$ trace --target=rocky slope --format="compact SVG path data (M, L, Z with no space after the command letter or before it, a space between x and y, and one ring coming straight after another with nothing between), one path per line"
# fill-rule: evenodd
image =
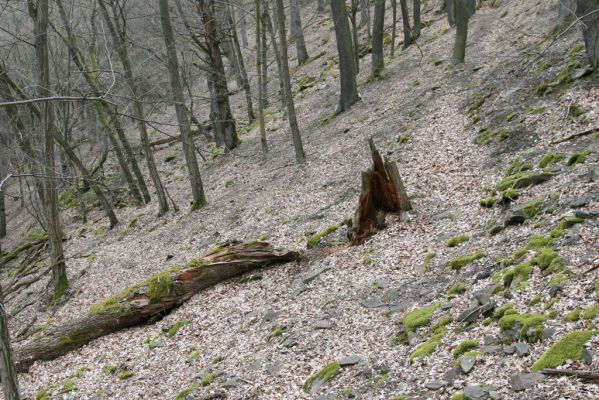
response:
M183 165L176 159L160 165L172 195L184 210L157 221L154 208L124 209L118 214L122 221L137 221L129 228L111 232L101 229L107 223L100 218L83 229L68 219L70 240L66 243L73 296L51 316L32 309L11 324L15 332L33 315L57 325L118 290L168 266L183 264L224 238L256 239L265 235L278 247L305 248L307 237L350 216L357 203L360 171L370 164L366 141L370 136L398 164L415 208L411 213L387 219L388 227L361 246L348 246L342 228L305 253L302 261L275 267L206 290L158 322L101 338L55 361L40 363L19 377L24 394L32 398L199 398L220 391L232 399L441 398L557 399L599 397L597 386L572 377L543 377L529 372L559 365L571 370L598 370L598 347L599 167L597 134L552 145L569 134L598 126L597 73L580 78L585 61L578 32L573 30L552 43L556 3L529 0L486 3L472 19L466 65L456 68L449 66L453 32L429 4L424 13L427 25L418 44L388 60L384 80L366 83L369 61L363 57L360 92L363 99L347 113L330 120L337 101L336 51L331 21L323 16L305 15L307 42L315 59L295 72L298 112L308 158L306 165L295 166L286 122L273 98L268 124L271 153L263 159L256 129L248 129L240 149L210 161L202 170L210 205L192 215L182 207L188 197ZM179 154L180 149L173 147L160 150L160 159Z

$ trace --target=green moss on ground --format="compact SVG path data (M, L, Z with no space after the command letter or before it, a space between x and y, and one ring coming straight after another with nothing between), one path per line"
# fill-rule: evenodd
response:
M514 309L514 305L510 303L508 303L496 311L493 315L493 319L497 320L501 319L504 315L509 315L508 311L515 313L517 312Z
M566 360L581 360L583 357L584 344L590 340L598 332L588 330L586 331L576 331L568 334L556 343L538 360L533 364L532 369L534 371L539 371L545 368L554 368L559 366L566 362Z
M432 261L432 259L436 257L436 253L432 252L430 252L426 255L425 259L421 272L423 275L426 274L429 268Z
M209 386L216 380L217 376L215 373L210 373L202 378L201 381L201 386L205 387Z
M496 198L492 196L480 200L480 205L487 208L491 208L494 206L496 202Z
M189 320L185 320L183 321L179 321L174 324L168 329L167 334L168 337L174 337L178 332L181 328L188 325L190 321Z
M556 297L554 298L553 298L544 304L543 308L546 310L550 309L554 304L560 301L560 298Z
M574 322L580 320L580 318L582 310L580 309L576 309L566 314L563 319L564 322Z
M125 380L129 379L134 376L134 372L129 370L125 370L127 371L124 371L119 374L118 375L118 379L121 380Z
M556 266L563 266L563 261L558 255L556 251L551 248L543 248L538 251L536 256L531 260L531 265L537 265L540 269L544 270L551 269Z
M313 385L318 382L318 386L324 385L338 375L340 371L340 366L338 361L333 361L327 365L317 373L309 377L303 385L303 389L306 393L310 393Z
M518 265L504 274L503 278L504 288L514 287L521 288L526 284L530 277L533 271L530 263L524 263Z
M465 256L457 257L449 261L449 265L451 269L456 270L460 269L469 264L473 262L486 256L485 252L479 250L473 254L469 256Z
M535 296L528 302L528 306L531 307L532 307L538 304L542 301L542 297L538 295L536 296Z
M587 159L590 154L592 154L592 151L588 150L587 151L575 153L571 155L566 164L569 166L573 166L575 165L584 163Z
M501 194L501 199L502 203L508 203L515 200L519 198L520 194L520 192L516 189L511 188L506 190Z
M465 353L478 348L480 347L480 342L477 340L464 340L459 344L453 352L453 356L455 360Z
M533 218L539 214L541 213L544 203L543 199L538 199L527 203L523 206L523 210L525 214L526 214L528 218Z
M568 229L577 224L580 224L584 222L584 219L577 217L569 217L565 218L560 221L559 228L564 229L562 230Z
M582 318L586 320L588 320L595 319L599 313L599 305L596 305L591 307L584 310L583 310L582 314Z
M454 393L450 399L451 400L465 400L465 397L463 392L456 392L455 395Z
M429 325L433 314L440 306L440 304L433 304L433 305L419 309L413 311L406 315L402 320L403 325L407 331L414 331L423 326Z
M463 243L470 240L470 236L466 235L459 235L448 240L447 245L449 247L455 247L462 243Z
M536 314L519 314L504 315L499 321L499 325L503 332L513 329L517 326L521 327L520 332L520 340L535 343L539 340L543 329L544 323L547 319L546 315ZM532 337L528 337L527 333L532 327L536 333Z
M456 295L465 293L469 287L467 284L461 282L455 284L447 290L446 297L450 298Z
M175 400L185 400L189 397L188 396L193 394L199 390L200 386L198 384L194 384L192 385L187 387L183 389L176 395Z
M548 166L559 162L565 158L565 155L561 153L548 153L543 156L539 162L539 167L544 169Z
M316 246L324 237L329 235L333 233L338 230L341 226L340 224L334 224L315 234L309 237L307 241L307 248L310 249Z
M419 345L415 350L409 357L409 361L411 362L417 358L425 357L432 354L436 350L440 343L442 338L447 333L447 328L443 327L437 329L437 333L430 338L425 342Z
M513 175L511 175L503 179L495 188L499 191L504 191L511 188L521 188L546 182L556 174L548 172L537 173L529 172L520 172Z

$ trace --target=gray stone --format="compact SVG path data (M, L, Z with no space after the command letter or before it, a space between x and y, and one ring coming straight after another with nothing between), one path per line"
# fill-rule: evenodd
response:
M299 287L293 290L291 294L291 298L294 299L298 298L302 293L308 290L308 287L304 284L302 283Z
M268 311L267 311L263 318L263 322L271 322L275 320L279 314L279 312L278 311L270 310Z
M458 317L457 321L459 322L470 323L475 322L479 318L481 311L481 307L479 306L475 306L467 309L461 313Z
M485 336L483 339L483 344L486 345L495 345L500 344L501 340L497 338L492 336Z
M305 284L307 284L311 282L323 273L331 269L332 268L331 264L327 263L321 265L314 268L304 277L303 282Z
M436 221L445 220L443 219L455 220L456 216L455 218L454 210L452 210L450 209L440 213L433 216L432 217L433 220Z
M498 345L485 345L480 347L480 351L485 354L493 354L498 353L502 351L502 347Z
M513 391L520 391L534 387L538 383L545 379L544 375L540 373L522 373L520 374L512 375L510 379L511 384Z
M597 166L589 166L588 171L586 178L588 182L598 182L599 180L599 165L595 165Z
M298 341L295 336L291 335L289 335L282 341L282 345L286 348L290 348L298 344Z
M551 327L549 328L545 328L542 333L542 340L546 340L552 338L556 332L556 329Z
M458 361L460 369L462 373L467 374L471 372L473 370L476 363L476 359L475 357L465 356L461 356Z
M529 344L520 342L521 343L516 343L514 346L517 354L521 357L522 357L526 356L530 354L531 347Z
M258 371L262 369L262 362L259 360L255 360L249 365L248 369L253 372L254 372Z
M398 290L394 289L388 289L383 293L382 300L387 304L396 302L400 298L400 294Z
M586 67L582 68L577 68L573 71L571 76L572 80L577 80L588 76L593 73L593 69L589 67Z
M503 352L508 355L514 354L516 350L514 346L510 345L504 345L503 348Z
M580 196L569 202L569 206L572 208L579 208L587 206L592 200L592 196L589 194L585 194L587 195Z
M447 382L452 383L456 380L457 380L460 372L460 370L456 368L452 368L444 373L443 376L443 380Z
M439 380L433 380L435 381L426 382L424 386L425 386L425 388L436 391L437 390L441 389L443 387L447 384L447 382Z
M354 355L352 356L345 357L339 360L339 365L342 367L351 366L357 364L361 361L361 358L357 356Z
M362 302L362 306L366 308L379 308L385 306L385 302L384 304L378 297L372 296Z
M495 390L495 388L491 386L466 386L463 391L465 400L480 400L485 399L490 397L489 394L490 392Z
M273 376L277 376L280 371L282 368L283 364L279 361L276 361L266 366L266 368L267 372L271 374Z
M238 379L232 378L234 379L229 379L224 382L222 386L224 388L234 388L240 385L239 384L237 380Z
M509 210L505 218L504 223L504 227L515 225L522 224L528 217L522 205Z
M444 303L441 305L441 309L445 311L446 311L452 308L454 306L450 303Z
M478 302L481 306L482 305L489 303L491 295L490 291L484 290L476 293L475 293L474 297Z
M419 339L418 335L416 333L412 332L408 332L407 334L408 342L409 345L412 346L418 343Z
M583 350L583 362L588 365L591 365L593 361L593 359L594 353L589 350L585 348Z
M316 321L313 326L316 329L330 329L332 328L332 324L330 321L326 320L318 320L320 321Z
M377 288L380 289L385 289L389 287L389 281L383 278L376 280L373 285Z
M495 308L496 304L493 302L489 302L481 306L480 311L482 315L488 316Z

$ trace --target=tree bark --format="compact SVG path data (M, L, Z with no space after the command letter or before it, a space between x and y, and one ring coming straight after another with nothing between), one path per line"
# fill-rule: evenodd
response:
M210 68L209 74L209 78L212 82L218 123L222 125L222 130L225 147L228 151L236 148L239 144L239 139L236 132L236 125L230 108L229 97L226 78L218 38L218 33L214 11L214 0L197 0L197 11L203 23L206 41L205 45L208 52Z
M407 0L400 0L400 4L402 15L403 28L404 40L403 48L405 49L409 47L413 43L412 32L410 25L410 20L408 7Z
M44 178L46 222L46 228L49 240L50 257L49 261L52 268L51 277L49 285L52 289L52 294L49 295L49 301L56 302L68 289L69 284L67 279L66 266L62 243L62 233L56 185L55 166L54 131L54 117L53 104L50 100L41 104L41 127L44 140ZM49 7L48 0L38 0L36 8L30 10L31 16L34 21L35 47L39 80L39 97L52 97L50 82L49 53L47 32L49 23Z
M0 284L0 382L2 385L5 400L20 400L19 390L16 369L14 364L9 332L7 323L7 319L4 304L2 291L2 287ZM3 190L0 186L0 192Z
M287 112L295 153L297 163L303 163L305 160L305 156L302 142L297 121L296 112L291 89L289 66L288 62L286 30L285 25L285 18L283 0L276 0L278 28L279 38L281 46L280 50L282 73L282 77L284 89L284 94Z
M275 56L275 60L277 64L278 77L280 90L280 95L283 108L286 106L284 91L283 75L283 71L281 61L281 57L278 44L276 39L276 35L274 30L272 21L270 15L268 1L264 1L263 6L263 20L262 18L263 25L269 33L273 50Z
M256 30L256 68L258 79L258 113L261 144L263 153L268 153L268 145L266 136L264 112L264 98L265 98L263 82L263 63L267 62L263 58L263 48L264 44L263 42L264 36L262 31L261 12L261 8L260 6L261 0L255 0Z
M383 160L376 148L371 138L369 144L373 162L373 167L362 173L362 189L358 206L355 213L348 233L352 244L359 244L384 227L385 213L398 213L411 210L412 207L401 178L398 171L396 163L387 159Z
M464 62L465 56L465 51L467 42L468 26L468 12L466 2L468 0L455 0L456 6L456 31L453 55L453 64L460 64Z
M445 0L445 7L447 12L448 22L451 27L455 26L456 22L456 8L457 4L455 3L459 0Z
M275 250L266 242L225 242L208 251L200 260L191 260L186 266L179 269L170 269L155 275L130 287L94 306L83 316L67 322L62 325L43 330L33 341L15 350L16 367L18 371L25 372L36 360L52 360L86 344L95 339L120 330L145 323L154 316L164 314L187 301L198 292L215 284L263 266L296 260L300 257L296 252Z
M243 48L247 48L248 46L247 24L246 21L246 14L245 9L241 11L240 23L241 43Z
M325 11L325 0L317 0L317 11L319 14L323 14Z
M358 4L358 0L351 0L350 16L352 36L353 46L353 52L355 67L355 75L359 74L360 69L360 65L359 60L360 60L359 53L359 37L357 19Z
M414 0L413 3L413 40L415 40L419 38L421 33L421 0Z
M599 9L599 0L577 0L576 15L582 19L582 25L583 37L585 42L587 58L593 69L599 67L599 12L595 12Z
M299 0L290 0L290 33L292 38L295 39L297 55L298 59L298 65L303 65L309 58L305 42L301 19Z
M371 75L375 78L382 78L384 71L384 43L383 43L385 0L375 0L374 11L372 37L372 66Z
M130 90L133 96L133 110L137 121L140 137L148 168L159 202L159 216L165 215L169 208L165 191L162 183L155 163L153 151L149 144L147 128L145 121L146 119L142 104L140 100L141 96L141 92L135 80L133 73L132 65L129 57L124 30L120 23L115 8L117 3L112 3L114 20L110 16L104 0L99 2L103 17L106 23L119 56L124 72L125 79Z
M360 16L361 14L360 23L360 27L362 27L366 26L368 40L370 40L371 36L370 10L369 5L369 0L360 0L360 9L361 11Z
M393 58L395 51L396 36L397 16L397 0L391 0L392 8L392 27L391 44L391 48L390 53Z
M574 20L577 16L577 10L578 0L559 0L558 21L559 24L569 23Z
M258 72L262 75L261 82L261 88L262 94L259 100L260 100L264 111L268 105L268 67L267 44L267 35L264 18L264 13L261 8L261 14L256 17L257 18L256 23L260 25L261 31L261 45L260 49L261 65L261 70ZM259 0L262 6L264 0ZM273 44L276 46L276 43Z
M340 80L340 97L338 106L336 112L337 114L348 110L350 106L359 100L357 88L354 51L352 43L347 13L347 9L345 5L345 0L331 0L330 5L333 18L339 58Z
M207 203L204 191L195 151L195 147L191 135L189 117L184 105L184 99L179 72L179 65L173 31L170 18L168 0L158 0L159 4L161 24L167 53L169 74L173 99L175 106L188 172L191 186L193 199L192 210L196 210L202 207Z

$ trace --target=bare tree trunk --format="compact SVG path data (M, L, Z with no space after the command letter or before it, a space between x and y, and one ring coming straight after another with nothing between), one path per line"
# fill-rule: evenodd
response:
M232 39L238 62L239 67L242 78L242 84L246 97L246 106L249 122L254 121L255 117L253 109L252 96L247 73L237 34L236 28L233 17L233 14L230 6L225 5L226 9L225 10Z
M375 78L382 78L384 71L384 51L383 40L384 22L385 0L375 0L372 39L372 69L371 75Z
M0 287L0 382L2 385L5 400L20 400L19 390L16 370L14 365L6 314L5 311L1 284ZM0 186L0 193L2 193L2 189Z
M465 56L465 51L467 42L468 26L468 12L466 2L468 0L454 0L456 3L456 31L453 55L453 64L460 64L464 62Z
M29 344L15 349L16 370L24 372L37 360L51 360L83 346L92 340L123 329L144 323L158 315L164 315L174 308L184 303L200 291L228 279L241 275L254 269L269 265L296 260L300 257L296 252L273 249L267 242L227 242L219 244L200 259L191 260L187 265L179 269L171 268L150 277L114 295L102 302L91 307L87 313L57 326L45 330Z
M6 217L5 196L4 191L0 185L0 241L5 238L7 233L6 222ZM3 162L4 161L0 160L0 183L5 178L4 173ZM1 246L0 248L0 254L2 254Z
M367 37L369 41L371 37L370 9L369 6L369 0L360 0L360 8L361 12L360 27L362 27L366 26L367 28Z
M275 55L275 59L277 64L278 76L282 106L285 107L286 104L285 101L283 77L283 71L281 61L281 56L275 33L269 11L268 1L264 1L263 6L263 26L265 26L268 31L271 38L271 42L273 47L273 51Z
M305 42L303 30L301 22L300 7L298 0L290 0L290 31L291 37L295 39L297 55L298 59L298 65L302 65L309 59L308 54Z
M599 0L578 0L577 7L577 16L582 19L583 25L582 30L586 48L586 52L589 62L593 68L597 68L599 65L599 13L595 11L599 10Z
M247 24L246 21L246 14L245 9L241 11L240 23L241 43L243 48L247 48L248 46Z
M353 53L355 65L355 73L356 75L360 72L359 51L359 37L357 21L358 0L351 0L350 17L352 33L353 49Z
M193 199L192 210L196 210L202 207L207 203L199 170L193 140L191 136L189 117L185 109L183 92L180 80L179 69L176 46L170 19L168 0L158 0L159 5L162 29L167 52L168 64L173 99L175 106L181 136L182 144L185 156L192 192Z
M331 0L330 3L334 23L338 52L339 58L340 80L341 90L339 104L335 113L340 113L348 110L350 106L359 100L356 79L355 60L349 25L345 0Z
M283 0L276 0L278 27L279 38L281 45L280 53L281 57L282 77L284 88L284 94L286 105L288 118L296 156L296 161L302 164L305 160L305 155L297 121L295 107L291 90L289 66L288 62L287 45L285 22L285 18Z
M391 56L394 56L395 50L396 37L397 15L397 0L391 0L392 8L392 25L391 46Z
M265 155L268 151L268 147L266 135L264 113L264 103L263 70L263 65L266 61L263 57L263 47L264 45L263 40L264 36L262 30L261 13L260 0L255 0L256 30L256 67L258 79L258 94L259 98L258 105L258 114L260 129L260 134L262 150Z
M49 285L52 289L49 302L56 303L68 289L69 285L66 272L66 266L62 244L62 234L55 178L54 125L54 117L53 104L50 100L42 103L41 110L41 127L44 139L44 182L47 231L49 240L50 258L50 263L52 267L51 278ZM34 21L35 46L39 75L39 97L51 97L48 39L47 33L49 22L49 9L48 0L38 0L37 8L30 8L31 17Z
M260 19L255 23L260 24L261 32L261 45L260 49L261 65L261 71L259 72L262 76L261 80L261 84L262 94L260 100L262 103L263 111L268 105L268 68L267 45L267 30L265 24L264 12L265 11L261 10L261 14L256 17ZM263 0L259 0L261 4L263 4ZM279 62L277 58L277 63ZM276 43L273 44L276 46Z
M421 33L421 0L414 0L413 3L413 40L415 40L419 38Z
M114 44L117 49L121 63L123 66L125 79L129 88L133 95L133 106L140 134L140 137L149 171L159 200L159 216L163 215L168 211L169 207L164 188L161 181L154 159L153 151L149 145L148 134L145 120L146 119L142 104L140 100L140 91L134 77L125 39L126 39L123 27L120 24L116 8L116 3L114 3L112 8L114 20L111 18L105 4L105 0L101 0L99 3L105 21L112 37Z
M400 4L401 8L403 25L404 41L403 48L405 49L410 46L413 42L412 33L410 25L410 20L408 7L407 0L400 0Z
M451 27L455 26L456 22L456 5L457 0L445 0L446 10L447 12L448 22Z

